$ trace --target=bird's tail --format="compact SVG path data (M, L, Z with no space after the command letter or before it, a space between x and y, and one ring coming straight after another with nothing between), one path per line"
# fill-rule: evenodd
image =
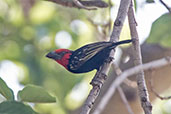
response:
M113 43L112 49L113 48L114 48L119 45L132 42L132 40L124 40L122 41L121 41Z

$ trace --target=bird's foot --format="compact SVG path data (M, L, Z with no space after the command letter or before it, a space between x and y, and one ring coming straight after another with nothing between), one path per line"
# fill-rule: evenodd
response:
M103 73L100 74L96 77L93 78L90 84L93 86L97 86L101 87L102 86L104 81L107 79L107 75Z
M107 75L105 73L101 73L101 76L100 77L104 80L108 79L107 78Z
M109 57L104 61L107 63L109 63L113 61L115 59L113 57Z

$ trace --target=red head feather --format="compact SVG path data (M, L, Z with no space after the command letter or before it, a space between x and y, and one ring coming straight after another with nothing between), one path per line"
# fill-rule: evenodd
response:
M62 57L60 57L62 58L55 61L57 62L63 66L67 69L68 69L67 64L68 66L70 56L72 53L73 52L67 49L56 49L55 52L59 54L62 53L64 53ZM66 53L65 54L65 52L66 52Z

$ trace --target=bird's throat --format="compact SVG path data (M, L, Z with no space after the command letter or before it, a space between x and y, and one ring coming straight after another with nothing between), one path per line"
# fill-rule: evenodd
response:
M68 69L68 65L70 56L72 53L66 53L60 60L56 60L56 62L57 62L63 66L67 69Z

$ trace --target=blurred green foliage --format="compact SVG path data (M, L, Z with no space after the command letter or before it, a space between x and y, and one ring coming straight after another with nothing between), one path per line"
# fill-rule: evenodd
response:
M13 92L7 85L4 81L4 79L3 81L0 77L0 93L8 100L13 100L14 99L14 95Z
M29 106L19 102L13 101L6 101L0 104L1 109L0 107L0 113L3 114L39 114L37 112L33 111L33 109Z
M52 96L46 91L45 90L44 88L38 86L32 85L27 85L24 89L18 92L18 99L22 101L36 103L51 103L56 102L56 98Z
M147 3L154 3L156 1L152 0L146 0Z
M0 94L7 100L2 100L2 102L0 102L0 114L37 114L31 107L24 104L23 102L40 103L55 103L57 98L51 95L43 88L39 86L32 85L30 84L24 87L23 90L18 91L17 95L17 99L13 98L15 97L14 94L13 90L7 86L6 82L2 79L0 77ZM23 109L19 110L17 110L21 108Z
M46 54L53 49L60 48L59 46L55 44L55 37L58 32L63 30L67 32L71 35L72 39L72 43L69 49L76 49L82 45L92 41L96 40L96 34L94 34L94 30L90 22L86 21L88 17L95 17L97 16L104 20L104 14L109 10L101 10L96 12L92 12L71 8L66 8L47 1L42 1L26 0L24 5L21 0L1 0L0 3L0 61L9 60L15 63L19 67L23 70L24 74L23 78L19 78L20 83L24 85L29 84L33 84L41 86L46 89L50 92L57 97L57 103L49 104L49 108L46 104L36 104L35 107L37 111L42 113L57 114L66 114L68 109L75 109L70 105L68 105L66 99L70 101L70 97L68 97L72 90L75 85L81 83L82 80L90 81L91 77L94 72L89 73L85 74L73 74L67 71L61 66L57 64L53 61L45 57ZM73 31L70 25L73 20L80 20L85 23L88 28L87 30L76 28L77 32ZM82 104L78 102L72 106L76 108ZM103 11L103 16L98 15ZM31 3L31 1L35 1Z

